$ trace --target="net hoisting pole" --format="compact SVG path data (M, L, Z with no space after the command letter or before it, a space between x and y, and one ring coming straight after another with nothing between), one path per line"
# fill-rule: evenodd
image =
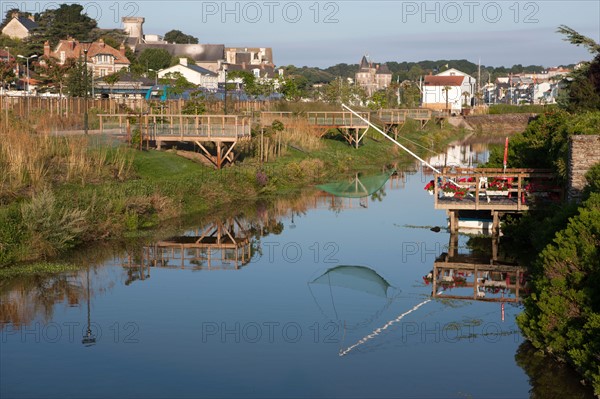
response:
M430 168L435 172L441 174L441 172L430 164L424 160L404 146L390 136L385 133L380 129L369 121L364 118L359 114L344 104L342 104L342 108L343 107L366 123L371 127L378 131L381 134L394 143L407 152L415 158Z
M424 164L436 173L443 174L439 170L424 160L384 132L376 126L346 105L342 103L342 107L344 108L359 118L381 134L388 139L408 153L415 158ZM453 179L447 178L449 181L458 186L458 185Z

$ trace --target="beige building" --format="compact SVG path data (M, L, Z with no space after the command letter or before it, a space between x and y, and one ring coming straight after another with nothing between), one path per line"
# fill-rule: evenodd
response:
M50 49L50 45L47 41L44 45L44 58L52 57L58 59L59 63L63 64L69 59L83 59L85 55L85 51L87 51L87 62L88 68L92 70L94 76L101 77L109 75L117 72L124 68L129 68L130 62L125 55L125 47L122 43L119 50L107 45L101 38L99 41L91 43L81 43L71 38L66 40L60 40L54 51Z
M17 12L12 14L12 18L2 30L2 34L7 36L13 39L24 39L30 36L31 32L39 26L35 21L33 16L28 17L22 16Z
M366 90L368 96L370 96L377 91L387 88L391 84L392 74L389 70L386 64L380 64L369 62L365 56L363 56L358 71L355 75L356 84L362 87Z

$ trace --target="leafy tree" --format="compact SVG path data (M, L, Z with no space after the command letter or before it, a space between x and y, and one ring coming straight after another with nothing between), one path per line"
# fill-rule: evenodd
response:
M410 68L410 69L407 74L409 79L412 81L417 81L421 78L420 77L424 75L424 71L419 65L415 65Z
M0 62L0 81L2 82L2 86L5 87L15 80L16 77L14 71L14 67L12 62Z
M600 110L600 44L596 43L594 40L582 35L565 25L561 25L558 29L558 32L566 36L564 40L576 45L585 47L590 53L594 55L594 59L590 62L585 63L581 68L574 70L570 75L570 79L566 80L567 90L567 94L565 99L561 102L561 106L572 112L584 110Z
M301 76L294 76L285 78L280 82L280 86L279 90L286 100L291 101L298 101L307 95L308 87L308 81L305 77Z
M109 75L103 76L102 80L106 83L110 86L111 95L114 85L117 83L121 80L123 74L123 70L124 72L126 70L124 69L119 70L119 71Z
M229 81L236 78L241 78L243 82L243 85L245 93L252 96L267 95L273 90L267 84L259 81L253 73L246 71L235 70L230 72L227 75Z
M343 103L348 104L361 104L365 102L367 98L366 93L363 88L357 85L351 85L347 79L337 78L336 80L329 83L322 88L321 93L323 100L331 104L339 104Z
M164 40L170 43L185 44L198 44L198 38L190 35L185 34L179 30L171 30L164 35Z
M45 58L43 63L39 70L41 76L45 78L46 82L53 85L58 88L60 94L62 97L63 91L69 79L68 78L72 72L76 62L72 59L68 59L62 66L57 59L51 57L49 58Z
M147 71L150 69L157 71L169 67L171 63L171 55L166 49L147 48L142 51L139 55L136 62L138 71L143 72Z
M72 37L80 41L90 41L94 38L92 32L97 26L97 22L86 14L83 14L84 7L79 4L62 4L56 9L50 9L43 12L36 17L39 27L36 31L33 37L36 42L42 42L49 40L52 46L57 44L59 40Z
M181 73L177 72L171 72L167 74L162 78L158 80L161 85L168 85L170 93L176 96L182 95L186 91L197 87L194 84L188 81Z
M369 104L369 108L376 110L389 107L388 103L388 99L385 90L380 90L372 94Z
M84 63L82 58L78 59L80 60L75 61L72 67L69 71L66 81L67 90L71 96L76 97L84 97L91 86L91 79L92 75L91 71L86 71L87 66ZM85 80L87 75L87 81Z
M421 97L421 93L417 84L407 80L400 83L400 101L403 107L410 108L418 107L420 105Z

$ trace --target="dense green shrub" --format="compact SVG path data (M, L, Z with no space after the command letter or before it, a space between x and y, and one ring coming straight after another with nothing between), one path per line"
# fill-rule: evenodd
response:
M519 325L525 334L535 347L573 364L593 386L596 394L600 394L600 309L600 222L600 193L592 193L579 209L579 213L570 219L566 228L558 232L553 242L544 249L536 261L532 294L526 301L526 309L518 318Z
M600 130L600 111L588 112L576 115L572 115L564 111L559 110L539 115L536 119L531 122L523 133L515 135L510 139L508 155L508 167L515 168L550 168L555 170L561 180L566 181L568 172L567 168L568 162L569 137L573 135L590 134L598 134ZM488 163L489 167L502 167L504 148L497 146L492 149Z

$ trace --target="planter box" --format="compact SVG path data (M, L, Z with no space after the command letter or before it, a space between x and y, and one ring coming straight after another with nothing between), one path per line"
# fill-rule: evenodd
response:
M487 190L486 193L487 196L508 196L509 192L509 191L490 190Z
M442 196L445 197L454 197L456 193L454 192L443 192L442 190Z

